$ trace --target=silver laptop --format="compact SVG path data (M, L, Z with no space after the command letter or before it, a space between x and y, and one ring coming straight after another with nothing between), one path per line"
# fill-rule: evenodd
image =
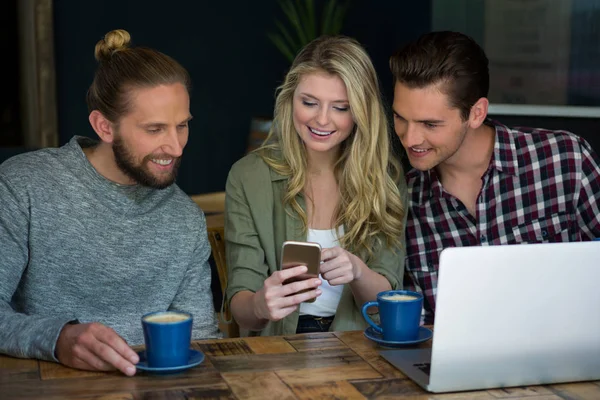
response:
M600 242L590 242L534 244L449 248L442 251L440 261L433 340L431 349L401 349L380 351L381 355L426 390L432 392L447 392L577 381L600 380Z

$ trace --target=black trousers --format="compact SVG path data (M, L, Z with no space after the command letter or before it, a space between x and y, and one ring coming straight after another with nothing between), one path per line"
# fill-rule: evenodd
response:
M335 316L327 317L321 317L309 315L300 315L298 323L296 333L308 333L323 332L327 332Z

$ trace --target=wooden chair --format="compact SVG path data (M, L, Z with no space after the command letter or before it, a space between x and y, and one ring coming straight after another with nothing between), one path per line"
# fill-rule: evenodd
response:
M212 252L212 256L216 266L222 294L224 296L226 291L228 276L225 253L224 228L225 191L191 195L192 200L202 209L206 217L207 229L208 236ZM219 328L229 337L240 337L239 326L232 318L231 311L225 303L222 310L218 315L219 323Z
M228 276L225 253L224 228L225 227L220 226L216 227L207 227L208 237L211 245L212 255L216 265L221 288L224 297L227 286ZM239 327L233 319L228 305L226 302L218 316L219 322L219 328L229 337L239 337L240 335Z
M195 203L203 210L206 215L216 214L219 213L223 213L225 209L225 192L223 191L221 192L215 192L202 194L192 195L190 196Z

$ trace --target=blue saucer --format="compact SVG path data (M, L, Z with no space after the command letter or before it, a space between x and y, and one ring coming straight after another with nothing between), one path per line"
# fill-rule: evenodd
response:
M386 347L395 348L408 346L424 342L432 338L433 332L428 328L420 326L418 336L415 340L401 341L387 341L383 339L383 335L375 330L371 327L366 328L364 332L365 337L373 341L381 346Z
M137 353L140 360L136 367L139 370L145 371L153 373L162 374L173 373L183 371L198 365L203 362L204 358L204 354L201 352L193 349L189 349L189 357L188 362L184 365L172 367L157 368L149 367L147 363L146 357L145 350L139 351Z

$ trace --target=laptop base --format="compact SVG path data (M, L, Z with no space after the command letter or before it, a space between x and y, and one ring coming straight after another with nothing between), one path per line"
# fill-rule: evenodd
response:
M429 390L429 367L431 364L431 348L425 348L421 349L384 350L379 352L381 356L411 379L425 390Z

